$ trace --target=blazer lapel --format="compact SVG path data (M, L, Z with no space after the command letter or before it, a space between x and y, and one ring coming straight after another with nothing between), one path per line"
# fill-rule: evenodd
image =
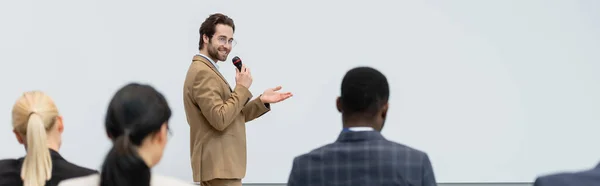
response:
M227 81L222 75L216 68L212 63L205 58L199 55L195 55L193 58L193 61L200 61L211 68L223 81L229 87L230 91L232 91L231 87Z

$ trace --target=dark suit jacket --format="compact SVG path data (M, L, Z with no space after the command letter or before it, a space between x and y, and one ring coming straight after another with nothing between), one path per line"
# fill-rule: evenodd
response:
M591 186L600 185L600 164L598 166L592 169L584 171L579 172L567 173L562 173L550 175L539 177L534 181L534 186Z
M97 171L81 167L71 163L62 158L59 153L53 150L50 150L50 154L52 162L52 176L50 180L46 182L46 186L57 186L59 182L68 179L77 177L90 175L98 172ZM20 158L18 159L10 159L0 160L0 186L22 186L23 182L21 178L21 170L24 158Z
M430 161L427 154L407 146L386 140L379 132L373 131L361 131L359 132L342 132L336 142L316 149L307 154L296 157L293 162L293 166L288 181L288 186L393 186L433 186L437 185Z

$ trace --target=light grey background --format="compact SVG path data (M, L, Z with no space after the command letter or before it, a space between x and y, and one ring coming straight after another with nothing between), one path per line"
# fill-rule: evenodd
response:
M288 101L273 106L273 112L247 124L248 158L247 183L282 183L286 182L293 157L334 140L341 129L340 116L333 106L343 74L352 67L367 65L380 69L389 79L391 88L390 113L383 134L389 139L429 152L439 182L531 182L536 176L563 170L577 170L594 167L600 158L600 151L597 147L600 118L600 51L600 18L599 1L591 0L509 0L487 1L474 0L384 1L325 1L315 0L293 1L259 0L255 1L139 0L130 1L112 0L22 0L17 1L0 1L0 80L2 84L0 99L0 118L5 124L0 126L0 158L23 156L23 148L17 144L11 131L10 112L13 103L24 90L41 89L54 98L64 116L65 126L62 154L71 161L87 167L98 168L110 145L103 130L103 118L108 101L117 89L131 81L149 83L165 94L173 110L171 124L175 135L169 143L163 159L154 172L191 181L189 154L189 130L183 110L182 84L191 59L197 50L199 24L211 13L223 12L235 19L237 44L230 57L239 55L252 71L254 82L250 91L258 96L265 89L279 85L296 95ZM222 72L231 84L235 84L233 67L229 61L220 65Z

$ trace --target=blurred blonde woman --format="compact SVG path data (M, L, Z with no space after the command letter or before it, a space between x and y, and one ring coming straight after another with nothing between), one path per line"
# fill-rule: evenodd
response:
M90 175L98 172L97 171L81 167L66 161L58 152L62 142L61 136L64 129L62 118L59 114L58 110L52 99L44 93L40 91L30 91L23 94L15 103L12 110L12 119L13 131L19 143L24 145L26 149L26 156L18 159L12 159L0 160L0 186L56 186L60 181L71 178Z

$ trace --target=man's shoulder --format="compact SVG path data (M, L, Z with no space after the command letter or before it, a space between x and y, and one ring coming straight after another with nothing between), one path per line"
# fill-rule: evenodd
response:
M366 144L356 144L355 148L353 143L342 143L336 142L324 145L308 152L295 157L293 161L296 167L301 169L306 167L310 163L323 163L326 161L331 161L332 156L338 156L349 153L360 154L361 151L370 151L367 153L373 153L382 154L384 159L397 159L400 161L394 161L400 164L404 164L407 166L422 166L430 163L428 154L421 150L396 142L385 140L380 140L378 141L371 141Z
M329 144L323 145L314 149L313 149L306 153L304 153L295 157L293 161L296 163L299 163L304 162L313 158L313 157L322 155L327 149L331 148L334 144L335 143L331 143Z
M303 158L308 156L321 154L329 149L335 148L336 144L337 143L328 143L330 144L326 144L313 149L306 153L299 156L297 157L301 157Z
M555 186L564 185L580 185L584 184L587 185L600 185L600 169L596 168L597 169L592 169L583 171L573 172L564 172L544 175L539 177L535 179L534 186L552 186L557 185Z
M188 75L190 75L195 76L196 74L209 72L212 71L210 66L204 62L199 60L195 60L194 62L193 60L188 69Z
M194 60L190 65L187 72L184 85L185 86L183 87L187 89L193 87L196 83L211 79L218 79L218 75L209 65L204 62L200 60Z
M384 151L392 153L401 154L410 154L411 157L416 157L427 156L427 154L423 151L403 144L387 140L380 140L376 141L370 141L368 145L371 148L364 148L364 144L355 144L357 150ZM333 142L335 143L330 143L316 148L312 150L307 153L300 155L295 158L296 160L300 161L304 159L311 159L315 156L325 155L329 152L341 149L342 143L338 142ZM351 148L355 145L352 143L343 143L343 145Z
M387 141L389 142L390 150L404 152L408 153L412 156L416 155L419 156L427 156L427 153L421 150L404 144L391 141Z
M541 186L564 185L566 181L568 183L572 178L569 177L573 177L573 173L555 173L557 174L553 174L541 176L535 179L534 184L534 186Z

